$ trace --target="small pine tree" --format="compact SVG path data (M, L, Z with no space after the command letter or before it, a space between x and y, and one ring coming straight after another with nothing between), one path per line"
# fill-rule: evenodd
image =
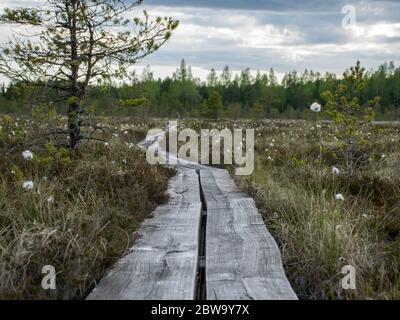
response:
M12 9L6 8L0 12L0 24L16 26L27 31L23 35L19 32L7 42L0 44L0 73L14 82L31 83L44 82L45 86L58 91L65 104L68 121L68 129L59 134L69 135L69 148L74 149L80 141L91 137L83 132L86 121L81 120L87 113L85 101L94 85L107 83L114 79L125 79L128 75L128 68L143 58L155 52L169 40L173 32L178 26L178 21L168 17L157 17L152 20L145 10L142 17L135 17L131 20L127 18L132 10L143 3L143 0L65 0L61 1L44 0L42 8L21 7ZM34 27L38 32L29 32Z
M335 136L339 139L340 146L344 153L344 160L349 175L353 175L357 166L363 158L367 158L367 156L361 152L361 148L369 143L365 135L367 130L367 126L372 123L375 117L374 107L379 104L380 98L378 97L361 104L361 97L366 78L365 69L361 66L358 60L356 66L352 67L343 74L343 80L336 88L336 92L325 91L322 95L326 102L327 115L332 119L335 131Z

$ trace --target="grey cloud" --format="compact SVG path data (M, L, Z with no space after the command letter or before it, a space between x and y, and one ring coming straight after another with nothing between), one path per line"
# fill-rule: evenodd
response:
M162 15L177 15L181 21L179 29L167 44L157 52L143 60L142 64L169 66L177 66L182 58L187 59L188 63L196 67L207 69L213 67L220 70L227 64L235 71L249 67L254 70L266 70L272 67L279 72L295 70L313 69L322 72L326 71L340 73L359 59L368 68L376 67L385 60L393 60L399 63L399 56L395 49L400 47L400 36L381 34L377 37L365 39L352 38L350 33L343 29L341 25L343 16L341 9L344 4L352 4L356 6L357 22L367 29L374 24L400 23L400 1L358 0L206 0L145 0L142 9L148 8L151 15L155 11ZM272 25L277 31L282 42L274 45L269 43L267 38L261 47L255 45L244 45L243 41L249 36L245 27L260 31L267 25ZM361 45L356 45L360 39L363 44L371 41L372 46L367 50ZM290 57L290 53L303 52L307 53L297 59ZM273 36L261 33L252 36L256 39L270 36L273 42ZM353 45L352 50L346 50L348 44ZM284 30L290 30L289 36L285 36ZM228 30L234 34L226 33L220 30ZM237 15L242 17L240 21L236 20ZM297 36L291 37L292 32ZM15 3L24 3L16 0Z
M306 11L327 10L331 10L332 7L340 5L340 3L345 3L345 1L337 0L305 0L301 1L297 0L288 0L284 1L280 0L146 0L145 3L150 5L179 6L181 7L186 6L210 8L210 7L219 8L244 9L253 10L291 11Z

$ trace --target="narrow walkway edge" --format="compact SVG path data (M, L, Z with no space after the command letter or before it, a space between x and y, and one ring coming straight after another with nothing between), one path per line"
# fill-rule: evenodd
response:
M157 207L152 217L142 222L138 232L140 236L128 254L117 262L88 297L89 300L192 300L196 298L199 244L199 234L202 209L202 204L200 198L199 180L198 175L194 169L178 168L178 175L171 179L169 188L170 200L168 204Z

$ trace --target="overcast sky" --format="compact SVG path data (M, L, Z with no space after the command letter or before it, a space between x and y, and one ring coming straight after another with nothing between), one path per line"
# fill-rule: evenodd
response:
M194 75L204 79L210 67L220 70L227 64L234 70L240 70L248 67L254 70L267 70L272 66L281 76L284 72L295 69L302 72L306 67L323 73L327 71L340 74L358 59L368 68L375 68L385 61L393 61L400 66L400 0L385 1L381 0L348 1L334 0L172 0L145 0L140 9L148 9L151 15L171 16L180 20L180 26L171 39L159 52L143 60L138 68L139 74L144 65L150 64L156 76L165 77L174 71L183 57L192 66ZM345 5L353 5L356 19L352 27L343 28L342 21L346 14L341 12ZM0 9L10 4L16 5L36 2L33 0L0 0ZM3 27L0 30L0 41L9 36L9 31ZM138 10L131 15L141 14Z

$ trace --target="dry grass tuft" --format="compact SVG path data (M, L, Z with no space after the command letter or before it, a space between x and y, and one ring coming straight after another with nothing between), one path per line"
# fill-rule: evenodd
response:
M375 142L375 146L366 152L368 160L355 176L349 177L344 174L336 175L332 174L332 165L340 166L340 160L331 156L337 150L328 124L322 127L322 142L324 146L321 159L318 139L313 124L289 122L285 124L257 123L252 124L256 129L257 136L256 147L256 169L252 176L237 179L240 186L255 198L265 218L267 225L279 243L282 253L286 272L297 294L303 299L400 299L400 228L400 179L398 165L400 161L400 144L398 136L400 126L377 126L370 138ZM342 279L341 268L346 265L353 265L356 269L356 290L343 290L340 284ZM343 194L345 202L337 201L334 196L339 193Z
M167 200L166 190L169 176L174 172L164 168L148 165L143 154L127 144L126 140L136 143L138 139L144 136L145 128L124 129L120 134L126 139L114 138L108 146L97 142L83 144L77 152L61 151L48 146L46 150L33 148L34 160L24 160L19 152L1 159L0 178L0 299L79 299L84 298L109 267L131 246L135 238L134 232L142 220L147 217L156 205ZM57 271L56 290L44 291L41 285L42 277L41 270L44 265L53 265ZM0 144L3 152L13 138L3 131ZM33 180L34 190L23 190L22 185L25 180Z

